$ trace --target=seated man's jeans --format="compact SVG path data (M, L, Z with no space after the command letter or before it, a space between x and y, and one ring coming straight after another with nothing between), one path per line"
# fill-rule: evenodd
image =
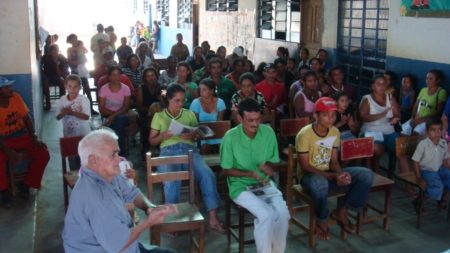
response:
M422 178L426 181L427 185L425 192L426 195L432 199L437 200L441 200L444 192L444 189L450 190L450 169L443 167L441 167L437 172L426 170L421 170L420 173Z
M324 177L320 175L312 173L308 173L303 176L300 183L307 193L310 194L315 206L315 213L319 222L325 222L329 215L329 210L327 206L328 195L331 190L337 189L341 189L346 192L343 203L338 203L345 205L346 208L353 211L358 212L362 209L365 204L371 187L373 182L373 172L367 168L361 167L348 167L341 169L345 172L348 172L351 176L351 184L347 186L338 186L335 180L328 180Z
M122 114L116 116L109 126L118 136L119 137L118 142L120 150L120 154L121 156L125 156L126 152L126 144L125 139L126 132L125 130L129 123L129 118L127 114Z
M199 153L198 149L191 145L182 142L161 148L160 156L168 156L187 155L189 150L193 150L193 157L194 177L197 183L199 184L206 208L209 211L216 209L219 205L219 195L217 189L215 175L205 162ZM178 203L179 199L181 182L179 181L164 182L164 190L166 203ZM158 167L158 172L170 172L187 170L187 165L164 165Z

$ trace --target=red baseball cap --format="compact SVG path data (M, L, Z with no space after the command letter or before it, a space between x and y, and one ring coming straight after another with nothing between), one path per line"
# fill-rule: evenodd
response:
M336 101L333 99L329 97L320 97L315 103L315 112L334 111L336 111L337 110Z

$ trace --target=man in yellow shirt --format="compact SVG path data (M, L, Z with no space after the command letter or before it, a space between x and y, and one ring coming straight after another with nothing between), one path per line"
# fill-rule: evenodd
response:
M373 181L373 174L369 169L362 167L348 167L341 169L338 159L338 148L340 144L340 134L338 129L333 126L336 119L336 102L332 99L328 97L322 97L316 101L314 114L315 122L302 128L297 135L295 144L302 173L301 177L301 184L310 195L314 202L317 221L316 233L320 239L326 240L329 238L328 234L327 221L329 214L327 206L328 192L333 189L337 188L347 191L343 201L338 201L338 207L331 214L331 218L336 220L341 227L349 233L354 233L356 229L354 225L350 223L347 217L347 208L356 212L361 210L366 202L369 191Z

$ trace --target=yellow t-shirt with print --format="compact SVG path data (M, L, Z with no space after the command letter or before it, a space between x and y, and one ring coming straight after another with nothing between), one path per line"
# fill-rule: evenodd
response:
M313 128L311 123L300 130L296 137L295 145L297 153L308 153L309 160L309 164L314 167L320 170L325 171L330 169L330 165L332 150L334 148L338 148L340 144L340 134L339 130L335 127L330 128L325 136L321 136L316 133Z

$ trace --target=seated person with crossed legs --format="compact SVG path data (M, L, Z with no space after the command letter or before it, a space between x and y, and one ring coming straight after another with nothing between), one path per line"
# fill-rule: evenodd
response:
M300 182L302 186L312 199L315 207L316 217L318 221L316 229L317 236L323 240L329 240L327 220L329 213L327 205L328 193L333 189L341 189L346 191L344 201L338 201L338 207L331 214L331 218L336 220L343 230L349 233L355 233L356 227L349 220L347 216L347 209L357 212L361 210L365 204L373 181L373 174L369 169L362 167L348 167L341 169L338 159L338 148L340 144L340 134L338 129L333 126L336 119L336 103L332 98L326 97L322 97L316 101L314 114L315 122L302 128L296 137L295 145L301 169L303 173Z
M290 215L286 203L283 199L281 192L276 188L270 178L274 174L270 164L279 162L279 158L278 147L275 134L271 127L266 125L260 124L261 118L261 109L257 101L251 98L247 98L239 103L239 115L241 124L228 131L222 140L220 151L221 166L223 169L223 174L228 177L229 194L232 200L237 204L245 208L256 217L255 222L254 235L257 251L259 253L284 252L286 245L286 240ZM273 194L258 196L246 188L258 184L267 184L271 185Z

